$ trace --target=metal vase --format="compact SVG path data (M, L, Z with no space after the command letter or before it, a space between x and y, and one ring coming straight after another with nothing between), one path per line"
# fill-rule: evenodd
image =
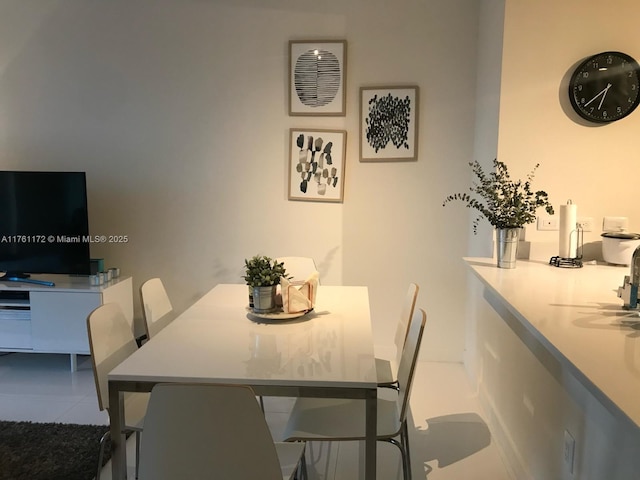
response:
M272 286L262 287L253 287L253 310L257 313L268 313L276 310L276 285Z
M516 264L517 250L519 238L519 228L508 228L504 229L496 229L497 243L497 266L500 268L515 268Z

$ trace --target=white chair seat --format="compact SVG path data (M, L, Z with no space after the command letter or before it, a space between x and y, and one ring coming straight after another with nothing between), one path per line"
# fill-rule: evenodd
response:
M291 480L299 466L305 474L304 457L305 443L276 444L251 389L245 386L210 384L158 384L153 388L147 412L141 446L139 480L200 480L216 478L227 480L259 479L264 480Z
M366 427L365 422L365 401L358 399L330 399L305 397L297 399L292 410L289 421L285 429L283 437L289 441L294 440L359 440L365 438ZM379 396L377 411L377 434L379 439L396 437L399 433L401 426L396 400L387 400Z

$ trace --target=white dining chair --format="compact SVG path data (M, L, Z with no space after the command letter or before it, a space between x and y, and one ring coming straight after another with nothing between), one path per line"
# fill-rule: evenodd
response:
M174 317L172 305L162 282L160 278L151 278L142 284L140 288L140 295L143 312L147 341L154 336L168 324L172 321Z
M300 285L308 279L310 275L318 271L315 262L312 257L306 257L286 256L276 258L276 262L283 263L290 281L294 285Z
M287 441L345 441L362 440L366 439L365 410L365 401L360 399L331 399L302 397L296 400L282 437ZM399 388L397 398L390 400L379 393L377 403L377 440L390 442L399 448L401 455L404 480L411 480L411 471L407 417L410 393L426 319L426 313L419 308L412 317L398 371L398 380Z
M87 328L92 365L99 407L101 411L106 410L108 414L110 410L108 391L108 375L110 371L138 349L132 330L119 305L115 303L107 303L98 307L87 316ZM145 414L149 397L148 393L132 393L124 394L124 406L125 416L123 433L128 434L134 432L136 436L136 473L138 468L140 440L140 433L143 428ZM96 479L99 480L107 435L101 440L98 470Z
M255 399L254 392L247 386L234 385L173 383L156 385L152 390L142 440L139 479L144 480L202 480L216 478L227 480L259 479L264 480L292 480L300 472L306 477L304 458L305 444L275 443L264 416Z
M396 348L396 355L394 361L376 357L376 370L378 385L384 387L393 388L397 390L398 386L397 379L397 369L401 358L411 319L413 316L416 302L419 290L419 286L414 283L410 283L402 305L395 332L394 341Z

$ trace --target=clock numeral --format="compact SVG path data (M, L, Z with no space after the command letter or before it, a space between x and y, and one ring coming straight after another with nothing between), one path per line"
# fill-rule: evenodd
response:
M583 72L582 74L583 78L588 78L589 76L589 72Z
M594 70L598 70L599 68L599 63L595 61L593 62L592 63L592 67Z
M586 104L586 98L582 97L580 101L580 103L584 104L585 102Z
M583 89L583 85L578 85L577 89L580 93Z
M616 112L619 114L623 113L622 112L622 108L623 107L619 106L616 108Z
M607 111L603 111L602 113L602 117L605 118L609 117L608 116L608 115Z
M633 76L634 72L633 70L632 70L628 72L627 76L630 78Z
M606 59L606 63L610 65L613 63L613 58L610 54Z
M589 112L591 114L593 113L594 109L594 107L590 107Z

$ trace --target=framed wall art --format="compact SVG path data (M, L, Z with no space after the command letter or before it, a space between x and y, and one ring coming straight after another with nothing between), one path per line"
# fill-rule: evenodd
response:
M346 147L346 131L341 130L307 129L301 129L291 128L290 133L289 187L288 200L328 202L342 202L344 191L345 159Z
M345 116L346 110L345 90L346 86L346 41L342 40L334 41L320 40L322 41L289 41L289 116Z
M360 161L412 161L417 159L418 147L418 126L419 86L393 86L389 87L360 87Z

